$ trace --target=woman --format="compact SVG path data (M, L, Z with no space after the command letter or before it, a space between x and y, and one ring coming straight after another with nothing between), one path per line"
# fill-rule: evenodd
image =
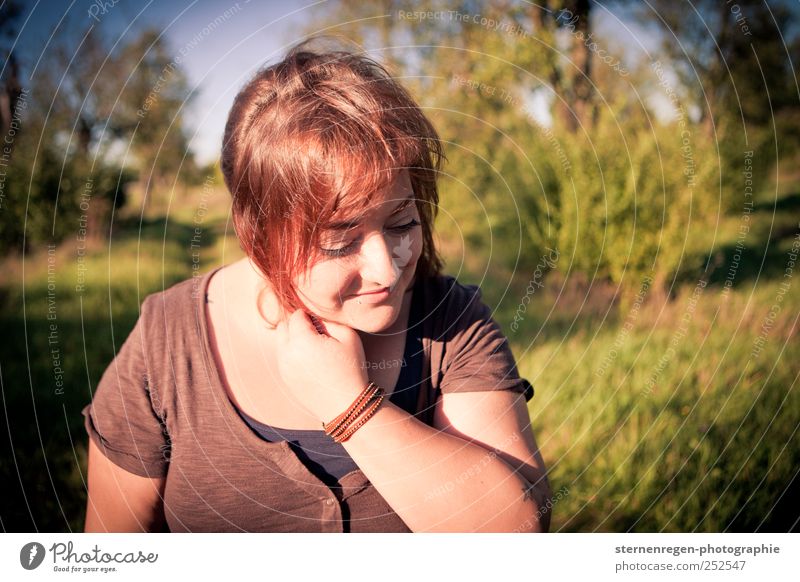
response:
M138 322L98 386L92 402L83 412L90 437L86 531L306 531L310 532L427 531L547 531L550 488L531 428L521 379L506 340L480 296L480 290L443 275L432 236L441 148L437 133L410 96L374 60L345 51L315 52L302 42L279 63L261 70L237 95L226 126L222 154L223 175L233 198L233 218L246 258L146 298Z

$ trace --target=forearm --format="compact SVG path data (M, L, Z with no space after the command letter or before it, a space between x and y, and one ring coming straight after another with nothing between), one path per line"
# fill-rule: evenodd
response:
M412 531L482 532L523 531L537 531L542 527L539 518L543 501L542 488L532 488L530 483L494 452L453 435L431 428L391 402L384 402L378 412L343 445L365 475Z

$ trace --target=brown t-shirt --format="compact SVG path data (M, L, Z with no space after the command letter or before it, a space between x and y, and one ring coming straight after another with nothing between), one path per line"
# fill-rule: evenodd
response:
M340 478L338 487L328 487L302 463L287 441L269 442L259 437L238 414L223 385L210 348L204 302L211 272L180 283L145 298L137 324L98 383L92 402L82 410L88 434L111 461L131 473L152 478L166 478L163 504L169 531L213 532L236 531L261 532L405 532L411 531L358 468ZM460 284L452 277L443 275L418 281L414 292L422 291L422 329L423 363L416 418L432 426L435 399L442 393L491 390L525 391L507 340L482 300L478 286Z

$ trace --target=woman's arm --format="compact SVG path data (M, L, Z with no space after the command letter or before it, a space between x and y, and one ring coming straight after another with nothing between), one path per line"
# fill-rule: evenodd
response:
M483 304L472 302L473 307L458 324L459 339L451 341L452 355L439 387L442 393L436 404L433 428L387 400L343 445L361 470L412 531L461 531L547 531L549 489L543 463L532 434L524 394L514 391L521 381L515 374L513 357L503 335ZM368 381L365 368L356 364L365 360L361 339L351 327L325 321L329 335L320 335L305 312L299 309L277 327L285 351L278 363L279 372L297 403L325 423L335 418L354 401Z
M164 523L163 497L165 478L152 479L133 474L119 467L103 455L93 440L89 438L88 471L88 494L85 532L155 532L162 531Z
M549 530L550 514L548 504L551 494L544 465L531 430L524 394L508 391L484 391L444 394L437 403L434 427L428 426L392 403L387 403L343 445L366 476L412 531L463 532L539 532Z

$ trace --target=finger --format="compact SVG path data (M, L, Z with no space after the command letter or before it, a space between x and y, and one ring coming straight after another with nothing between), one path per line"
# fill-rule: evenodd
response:
M304 310L298 309L289 317L288 326L289 335L293 337L319 336L317 330Z
M329 336L343 343L349 343L359 338L357 332L351 327L336 322L326 321L325 325Z
M327 329L325 325L322 320L317 317L313 314L309 313L308 315L317 332L321 335L328 335Z

